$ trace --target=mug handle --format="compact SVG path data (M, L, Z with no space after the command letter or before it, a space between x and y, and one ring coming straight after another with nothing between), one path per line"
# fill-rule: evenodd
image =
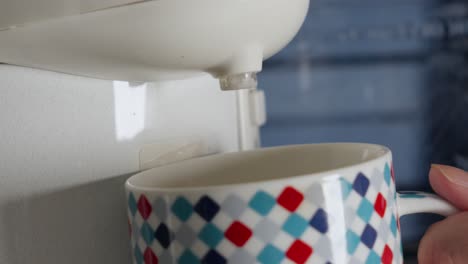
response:
M419 213L433 213L438 214L444 216L448 216L459 212L459 210L447 201L436 195L428 193L410 191L412 192L398 192L397 197L398 210L400 217L405 215Z

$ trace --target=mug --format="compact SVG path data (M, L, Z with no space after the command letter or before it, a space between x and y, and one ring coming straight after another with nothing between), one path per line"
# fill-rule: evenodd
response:
M131 237L132 254L134 263L190 264L203 263L209 264L338 263L366 264L383 263L403 263L399 218L410 213L430 212L447 215L457 212L454 207L437 196L418 192L396 193L391 151L384 146L354 143L330 143L266 148L249 151L217 155L189 160L145 171L131 177L126 183L128 213Z

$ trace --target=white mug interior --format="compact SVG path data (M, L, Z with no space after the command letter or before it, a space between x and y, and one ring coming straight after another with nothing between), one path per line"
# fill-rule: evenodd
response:
M241 152L221 154L184 161L148 170L133 176L127 182L127 187L134 189L156 189L163 191L200 188L244 184L253 184L259 182L289 180L293 177L306 176L314 176L318 177L330 175L337 171L377 161L391 154L389 149L381 145L354 143L324 143L322 144L294 145L259 149Z

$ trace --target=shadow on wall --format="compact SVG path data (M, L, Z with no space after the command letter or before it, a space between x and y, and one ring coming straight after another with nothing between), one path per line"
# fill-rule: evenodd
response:
M119 263L126 264L131 263L128 225L127 220L124 186L124 182L131 174L127 174L109 179L41 195L26 197L22 199L8 202L2 211L1 215L4 219L0 222L5 224L7 246L6 259L4 263L15 264L46 264L65 263L70 264Z

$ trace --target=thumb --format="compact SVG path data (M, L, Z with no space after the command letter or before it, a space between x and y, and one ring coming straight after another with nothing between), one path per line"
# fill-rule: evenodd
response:
M431 226L421 241L418 253L418 259L420 264L437 264L441 263L454 264L464 264L468 263L468 212L464 212L456 215L451 216ZM433 189L441 196L449 201L457 207L466 211L468 208L468 173L452 167L439 165L434 165L431 169L429 178Z
M432 187L435 191L437 193L458 208L465 211L468 211L468 173L462 170L453 167L441 165L432 165L429 175L429 179Z

